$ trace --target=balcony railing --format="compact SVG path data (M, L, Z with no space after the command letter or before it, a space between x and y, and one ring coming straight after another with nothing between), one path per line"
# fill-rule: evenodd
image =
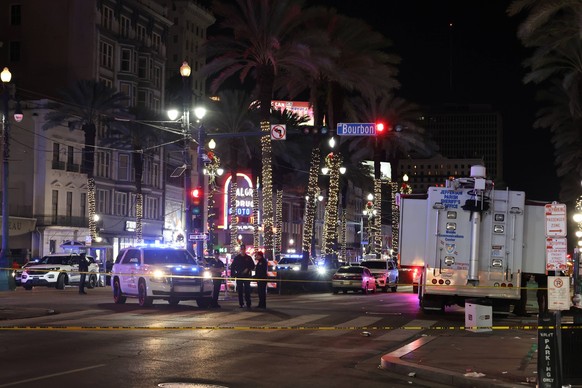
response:
M65 170L65 167L66 165L64 161L53 160L52 163L52 169L61 170Z
M55 226L78 227L88 227L88 217L68 216L60 215L56 216L52 215L44 215L42 216L37 216L37 226Z

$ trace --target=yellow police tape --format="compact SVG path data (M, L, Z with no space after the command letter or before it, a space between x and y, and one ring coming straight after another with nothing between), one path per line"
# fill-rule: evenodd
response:
M211 279L224 280L232 282L237 280L242 281L265 281L273 283L308 283L331 284L332 280L319 280L297 279L283 279L279 277L258 278L254 277L247 278L235 277L211 277L187 275L176 275L171 274L163 276L169 278L198 279ZM464 288L469 288L474 289L478 288L482 289L489 288L498 289L502 288L518 290L525 289L534 291L537 290L547 290L547 287L516 287L483 286L463 285L455 285L425 284L420 284L421 287L432 287L436 288L441 287L445 288L449 287ZM112 273L100 272L85 272L73 271L76 273L83 274L89 274L110 276ZM33 269L37 272L59 272L66 273L71 271L59 270L61 271L41 269ZM396 286L413 286L413 283L396 283ZM10 272L18 270L13 268L0 268L0 271L5 270ZM116 275L135 276L135 274L116 273Z
M230 330L251 331L255 330L266 331L281 331L286 330L303 331L389 331L398 329L403 330L447 330L447 331L484 329L491 330L554 330L557 326L529 325L501 326L434 326L430 327L416 326L353 326L347 327L325 326L169 326L159 327L137 326L135 327L125 326L23 326L10 326L0 327L0 331L61 331L65 330L76 331L128 331L132 330L149 331L189 331L212 330ZM561 326L561 329L582 329L582 326Z

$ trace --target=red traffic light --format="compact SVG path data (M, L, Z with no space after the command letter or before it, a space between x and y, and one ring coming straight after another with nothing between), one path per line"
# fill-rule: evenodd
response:
M203 192L201 188L193 188L191 191L191 197L197 199L198 199L202 198L203 194Z
M381 135L385 133L385 129L386 127L384 123L382 122L377 122L376 125L376 133L377 135Z

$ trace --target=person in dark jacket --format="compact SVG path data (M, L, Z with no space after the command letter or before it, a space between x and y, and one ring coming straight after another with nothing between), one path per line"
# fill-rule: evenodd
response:
M81 253L79 257L79 271L80 277L79 290L79 294L86 294L85 289L84 291L85 285L86 275L89 269L89 263L86 257L86 253Z
M213 291L212 302L211 307L218 308L222 307L218 303L218 298L220 293L221 285L223 281L222 276L224 269L224 263L220 259L219 255L219 251L214 251L214 257L207 259L207 265L212 273L213 285Z
M244 302L246 302L247 309L251 307L251 294L250 279L252 275L252 270L254 270L255 266L253 259L246 252L246 246L242 244L238 255L234 257L231 266L231 276L236 278L236 284L240 308L244 307Z
M257 261L255 269L255 276L257 280L258 290L258 296L259 300L258 307L263 309L266 308L267 281L267 275L268 265L267 261L264 256L263 252L259 251L256 254L256 259Z

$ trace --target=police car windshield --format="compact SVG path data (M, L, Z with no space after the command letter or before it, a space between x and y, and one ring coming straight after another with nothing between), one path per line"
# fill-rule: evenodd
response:
M279 262L279 264L300 264L301 262L301 258L297 258L283 257Z
M68 256L46 256L38 263L41 264L68 264L70 257Z
M144 263L147 264L197 264L194 258L190 255L185 250L163 249L153 249L149 250L147 249L143 251L144 257Z

